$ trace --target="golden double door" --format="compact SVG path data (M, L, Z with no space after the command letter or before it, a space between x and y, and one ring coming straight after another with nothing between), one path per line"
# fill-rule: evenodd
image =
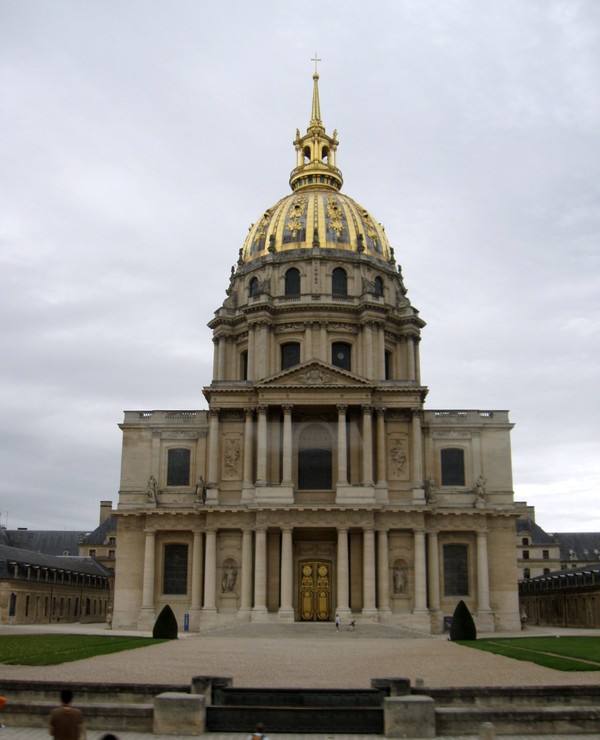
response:
M299 576L298 581L300 589L299 597L299 612L301 621L330 621L332 615L331 610L331 577L332 565L330 560L301 560L298 565L299 569Z

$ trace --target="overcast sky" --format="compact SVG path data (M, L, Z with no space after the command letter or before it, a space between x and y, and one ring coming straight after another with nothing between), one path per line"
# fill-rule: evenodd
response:
M309 123L314 52L320 54L321 115L329 133L337 127L344 190L384 225L413 303L427 323L421 342L422 380L430 388L427 409L508 409L515 426L512 436L515 498L536 505L537 521L548 531L599 531L600 433L600 2L593 0L429 0L264 2L183 0L0 0L0 301L2 336L0 371L0 508L2 525L40 529L94 529L100 499L118 500L123 409L206 409L201 389L212 380L212 340L206 325L224 299L231 268L251 224L288 191L296 127L304 132Z

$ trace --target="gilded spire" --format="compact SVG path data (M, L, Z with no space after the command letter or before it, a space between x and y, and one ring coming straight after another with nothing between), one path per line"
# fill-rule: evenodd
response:
M290 176L290 186L294 191L300 188L313 187L322 187L340 190L343 182L342 174L337 167L337 130L333 131L333 136L328 136L321 119L317 63L322 60L316 54L311 60L315 63L315 70L313 76L313 92L310 122L305 135L301 136L297 128L294 144L296 152L296 166Z
M323 128L321 118L319 93L318 84L319 77L317 65L320 60L315 51L315 56L310 60L315 62L315 70L313 76L313 93L311 115L310 127L317 126Z

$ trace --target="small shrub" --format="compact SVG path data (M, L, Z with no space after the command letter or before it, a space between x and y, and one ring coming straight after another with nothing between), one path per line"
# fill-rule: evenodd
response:
M462 599L457 605L453 614L450 632L450 640L454 641L459 640L476 640L477 636L475 623L469 610L464 601Z
M163 607L155 622L152 635L156 639L177 639L178 635L178 629L177 620L170 606L168 604Z

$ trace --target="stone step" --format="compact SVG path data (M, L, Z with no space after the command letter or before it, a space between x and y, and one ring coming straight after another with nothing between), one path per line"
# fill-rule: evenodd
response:
M231 688L218 688L213 690L212 704L218 706L254 706L259 705L265 707L332 707L336 708L349 707L357 708L382 707L385 693L377 690L365 690L341 689L337 690L295 689L253 689Z
M206 724L208 732L247 732L259 722L265 724L271 733L368 734L384 734L384 717L382 708L360 707L345 707L253 706L228 706L210 706L206 708Z
M575 706L497 707L435 706L436 734L453 736L470 735L477 735L483 722L492 722L497 733L501 735L587 734L600 732L600 709L595 706Z
M153 705L151 700L149 703L129 703L125 702L111 703L92 702L94 703L77 702L77 706L83 713L87 727L94 729L101 729L106 727L108 720L113 730L126 730L144 732L152 732L153 722ZM57 701L34 701L22 699L11 699L4 707L2 713L5 724L12 726L47 727L50 711L57 706Z

